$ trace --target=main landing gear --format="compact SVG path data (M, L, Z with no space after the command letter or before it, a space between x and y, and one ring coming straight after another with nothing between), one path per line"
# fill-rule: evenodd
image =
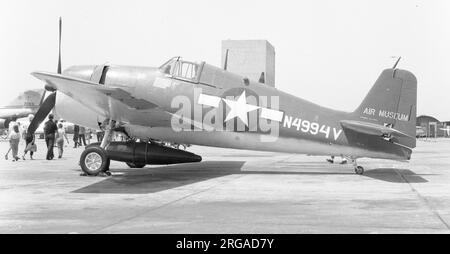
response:
M112 130L115 124L116 123L110 119L109 125L106 127L105 134L102 140L100 147L96 146L89 147L85 149L82 153L80 157L80 161L79 163L83 171L86 175L95 176L103 174L106 175L111 175L110 171L109 173L110 160L105 149L107 145L108 145L112 138Z
M364 168L361 166L357 165L356 159L352 159L352 160L354 167L355 173L359 175L363 175L364 173Z
M80 157L80 165L83 171L87 175L96 176L104 172L106 175L110 175L108 171L110 164L110 160L107 155L106 151L102 148L97 146L93 146L85 149L82 153Z

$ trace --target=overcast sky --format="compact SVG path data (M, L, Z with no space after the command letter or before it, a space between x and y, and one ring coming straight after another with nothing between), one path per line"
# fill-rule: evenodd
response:
M428 114L449 122L450 66L450 1L389 0L383 1L342 0L338 1L313 0L309 1L256 1L242 0L202 1L198 0L180 1L81 1L24 1L3 1L0 12L0 104L5 104L21 91L30 88L40 88L44 85L28 73L36 70L57 71L57 49L58 17L63 16L63 68L73 65L110 63L127 65L158 66L171 57L180 55L189 60L204 61L219 66L221 61L221 39L267 39L274 45L276 52L276 87L282 90L324 106L352 112L360 103L383 69L392 67L395 61L391 56L403 56L399 67L413 72L418 80L418 114Z

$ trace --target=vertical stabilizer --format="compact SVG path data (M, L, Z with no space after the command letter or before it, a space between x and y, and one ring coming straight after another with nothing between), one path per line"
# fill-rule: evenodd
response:
M412 138L401 140L400 143L409 147L415 147L416 121L417 87L417 79L411 72L399 69L386 69L381 74L359 107L355 110L354 115L360 120L374 123L394 128L394 129L406 134Z

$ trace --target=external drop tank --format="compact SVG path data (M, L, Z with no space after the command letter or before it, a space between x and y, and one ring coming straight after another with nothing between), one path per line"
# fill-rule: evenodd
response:
M153 143L141 142L110 142L106 149L109 159L122 162L139 164L160 165L174 164L198 162L202 161L202 157L193 153ZM94 143L89 146L99 146L101 143Z

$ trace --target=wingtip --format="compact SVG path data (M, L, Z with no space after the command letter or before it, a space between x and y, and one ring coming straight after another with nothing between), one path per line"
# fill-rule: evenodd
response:
M48 79L55 75L54 73L44 72L40 71L36 71L29 74L40 80L44 82L45 82L45 90L50 91L54 91L56 90L56 86Z
M55 76L59 74L55 73L42 71L33 71L35 72L31 72L30 74L35 77L39 79L43 78L41 77Z
M31 72L30 75L40 80L44 80L41 78L43 78L42 76L42 72L38 71L33 71L35 72Z
M30 74L35 77L37 78L42 75L46 73L45 72L39 71L33 71L35 72L31 72Z

